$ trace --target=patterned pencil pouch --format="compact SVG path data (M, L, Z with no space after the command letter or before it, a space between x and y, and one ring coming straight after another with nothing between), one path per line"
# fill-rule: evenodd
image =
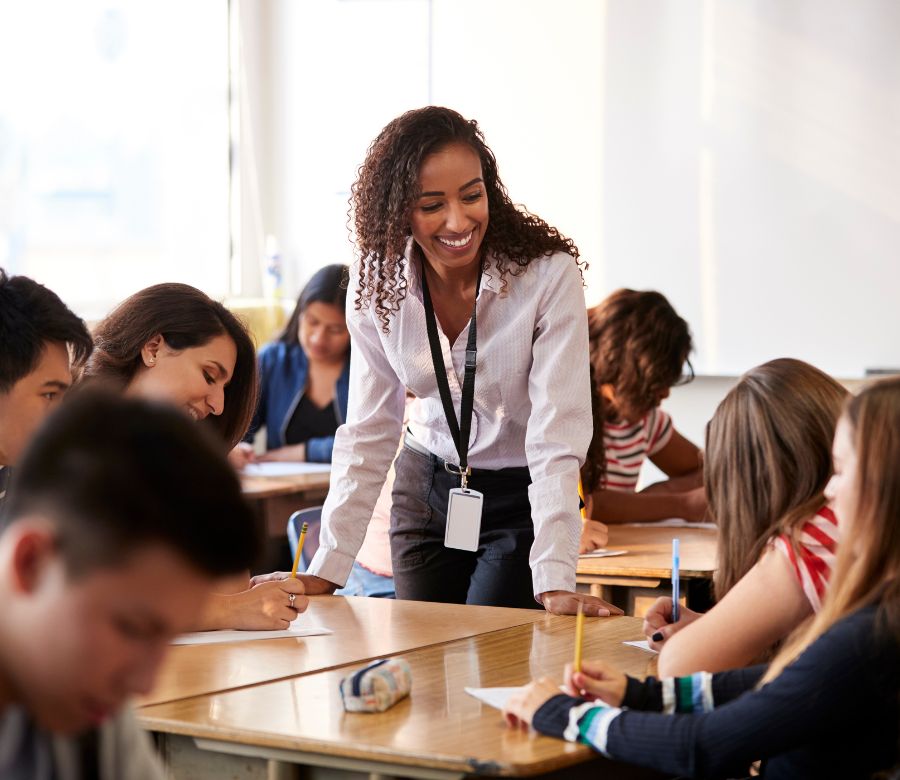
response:
M402 699L409 695L411 688L411 671L408 663L403 658L396 657L376 661L344 677L340 683L340 692L344 708L347 712L383 712Z

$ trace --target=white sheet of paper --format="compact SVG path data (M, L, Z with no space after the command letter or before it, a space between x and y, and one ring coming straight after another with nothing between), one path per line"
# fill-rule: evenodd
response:
M715 529L717 526L713 523L687 521L681 518L670 518L657 521L621 524L630 527L675 527L694 528Z
M292 638L332 634L331 630L319 626L295 625L298 621L294 621L288 629L267 631L220 630L190 633L179 636L172 641L172 645L196 645L276 639L281 638Z
M328 473L331 469L331 463L282 462L272 461L247 464L242 471L245 476L264 477L277 477L316 473Z
M610 550L601 548L587 553L583 553L578 556L581 558L598 558L619 556L627 553L629 551L623 550Z
M656 654L659 652L650 647L648 640L643 640L641 641L627 641L623 642L623 644L635 647L648 652Z
M524 689L521 687L495 687L485 688L465 687L466 693L478 699L484 703L499 710L504 710L509 699Z

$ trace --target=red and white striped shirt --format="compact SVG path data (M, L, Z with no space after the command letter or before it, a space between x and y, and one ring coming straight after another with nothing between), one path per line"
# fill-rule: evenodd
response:
M799 557L796 553L787 536L781 533L774 541L774 547L787 556L804 591L815 613L820 610L825 591L833 568L839 536L837 519L831 509L824 507L802 525L798 541Z
M633 492L637 485L641 468L647 457L651 457L665 447L671 438L673 431L671 417L658 406L636 424L622 421L604 424L604 438L606 467L602 488L624 492Z

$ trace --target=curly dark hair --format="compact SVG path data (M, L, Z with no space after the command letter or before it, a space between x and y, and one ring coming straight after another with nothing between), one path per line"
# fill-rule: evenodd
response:
M411 233L410 218L413 205L419 194L418 173L425 158L453 143L465 143L479 155L489 209L489 223L483 238L481 258L486 272L490 274L487 258L493 256L495 270L505 290L509 275L519 275L532 260L560 251L573 257L582 271L587 268L573 242L543 220L511 202L506 189L499 177L496 160L475 120L465 120L460 114L448 108L430 106L409 111L391 121L372 142L351 190L350 216L355 226L357 247L362 261L354 306L359 309L373 304L385 333L389 330L390 319L406 295L407 281L404 272L407 260L404 254Z
M582 475L584 490L588 492L598 487L605 470L605 448L603 442L603 424L611 417L611 411L604 402L599 387L605 384L613 385L617 397L631 408L649 412L657 405L661 394L673 386L693 378L693 368L688 358L693 347L689 325L676 312L664 295L658 292L618 289L598 305L588 310L588 317L594 422L594 433Z

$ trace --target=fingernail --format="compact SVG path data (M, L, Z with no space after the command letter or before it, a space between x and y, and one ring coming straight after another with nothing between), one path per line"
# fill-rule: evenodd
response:
M663 641L664 638L662 633L661 632L657 632L652 635L651 640L655 642L659 642Z

